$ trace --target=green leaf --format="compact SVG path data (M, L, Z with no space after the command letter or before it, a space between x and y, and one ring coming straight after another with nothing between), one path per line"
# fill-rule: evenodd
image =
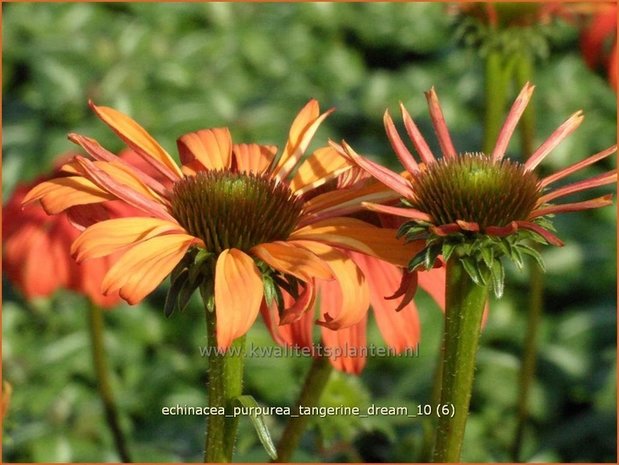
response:
M252 414L250 418L260 441L268 454L273 460L277 459L277 453L269 432L262 415ZM258 405L255 399L250 395L242 395L233 399L233 403L236 403L243 407L256 408Z

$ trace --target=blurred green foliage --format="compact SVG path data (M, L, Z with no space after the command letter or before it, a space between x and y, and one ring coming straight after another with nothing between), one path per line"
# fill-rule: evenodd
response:
M361 152L373 155L392 168L397 166L381 125L385 107L396 113L399 100L405 104L434 148L423 92L436 85L456 147L473 152L481 145L483 108L483 65L477 53L455 40L455 21L440 4L333 4L127 3L3 4L3 193L5 200L19 180L31 179L51 167L54 156L74 149L65 136L73 131L94 137L111 150L121 149L121 142L88 110L87 99L125 111L142 124L172 153L177 136L203 127L230 126L235 140L284 144L292 117L309 98L317 98L324 108L335 106L338 111L320 128L316 144L344 138ZM616 399L615 210L610 208L560 218L555 223L567 247L543 252L548 267L538 371L531 398L531 420L525 436L524 458L533 461L616 461ZM3 313L3 376L15 388L9 414L4 423L3 460L16 462L117 461L96 391L89 353L85 301L64 291L48 300L25 302L5 281ZM135 309L124 306L106 314L106 341L121 418L135 461L201 461L204 418L161 415L163 405L205 405L205 363L197 348L206 341L199 301L193 301L188 311L167 321L162 314L164 290L159 290ZM478 359L478 370L463 459L469 461L512 461L508 453L513 434L519 361L526 323L527 276L508 268L506 297L493 304ZM586 122L544 162L545 170L555 170L616 142L616 98L603 79L588 70L578 54L577 29L566 23L554 24L549 56L538 64L534 79L539 143L573 112L583 108ZM324 405L405 405L412 411L429 400L441 324L440 312L426 295L417 297L424 332L418 358L371 358L361 378L336 375L325 394ZM420 458L422 419L380 416L351 421L333 416L315 420L295 458L308 461L414 461ZM264 405L292 405L310 361L305 359L249 359L246 370L246 390ZM248 420L242 421L236 456L237 461L263 461L267 459ZM273 345L261 322L248 334L251 344ZM277 439L286 418L268 417L267 421ZM384 344L371 320L369 342ZM614 160L597 170L611 169ZM518 142L510 150L518 157Z

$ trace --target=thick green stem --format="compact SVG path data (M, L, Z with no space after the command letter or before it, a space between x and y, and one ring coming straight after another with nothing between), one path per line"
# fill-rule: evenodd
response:
M310 418L308 415L298 415L299 406L310 407L317 406L333 369L327 357L315 357L313 361L304 383L302 390L296 405L296 410L290 418L277 446L277 459L273 462L289 462L300 441L301 437Z
M528 401L530 389L535 377L535 371L538 339L537 335L543 309L543 272L537 263L532 263L529 278L529 301L526 333L521 365L517 405L517 419L514 440L512 447L512 457L517 463L520 459L524 430L528 417ZM535 111L530 103L522 117L520 125L521 130L522 150L526 159L533 153L534 145ZM528 81L532 81L534 66L532 57L523 55L516 66L516 76L517 84L521 87Z
M216 312L205 309L208 341L208 382L209 408L224 408L226 415L214 414L208 416L205 443L204 462L231 463L239 418L232 416L232 401L242 394L245 337L236 339L227 351L218 351L216 335Z
M102 401L105 413L105 417L113 437L114 443L118 454L122 462L127 463L131 462L131 460L119 422L117 409L108 377L108 370L104 344L104 326L102 309L92 302L90 302L89 317L89 325L90 329L92 353L99 395Z
M476 357L483 313L488 294L488 287L476 285L468 275L458 257L452 257L447 264L446 309L443 339L443 361L441 398L440 405L435 408L439 417L433 457L433 462L459 462L472 390Z

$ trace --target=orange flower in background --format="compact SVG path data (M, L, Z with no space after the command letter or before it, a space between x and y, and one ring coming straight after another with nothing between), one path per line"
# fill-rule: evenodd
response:
M59 171L55 170L52 174L27 184L19 184L3 209L3 267L9 279L27 299L49 296L59 289L69 289L86 296L97 305L106 308L115 307L120 301L119 293L111 293L106 296L101 291L101 282L112 263L111 256L79 264L70 255L71 244L81 233L71 223L73 217L83 217L78 209L51 217L39 206L23 209L22 202L28 191L41 182L59 175ZM111 216L119 217L130 213L128 208L116 203L108 202L101 207Z
M593 16L581 33L581 50L586 63L591 69L605 68L610 83L614 90L617 91L617 5L613 3L603 3L590 7L594 9Z
M306 205L303 196L351 168L353 164L328 146L301 160L317 128L331 112L320 113L318 103L312 99L293 121L283 153L277 158L275 147L255 144L233 144L228 128L205 129L187 134L177 140L182 167L135 121L114 109L91 105L98 116L166 182L159 181L132 162L123 161L100 146L95 140L76 134L70 135L93 159L77 156L61 169L69 175L42 183L29 192L23 203L39 202L51 215L77 206L96 213L104 201L117 200L138 209L140 214L130 218L99 220L87 228L73 244L72 251L79 262L119 252L123 254L102 280L104 293L117 292L132 305L145 297L172 272L172 288L178 280L192 281L192 288L200 287L208 305L215 307L217 324L217 343L220 348L227 348L234 339L244 335L256 319L262 302L277 303L284 323L295 321L313 306L316 294L315 280L335 280L345 296L339 313L334 316L325 311L321 324L333 329L354 325L364 317L368 306L356 291L365 279L357 266L340 248L374 256L401 265L416 246L395 239L395 231L380 228L360 220L338 216L347 206L328 193L322 195L320 204ZM284 302L283 292L295 297L292 302Z

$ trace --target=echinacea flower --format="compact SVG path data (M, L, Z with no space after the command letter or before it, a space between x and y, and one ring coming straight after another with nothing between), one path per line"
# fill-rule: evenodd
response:
M49 215L39 206L23 209L22 202L28 192L35 186L61 174L57 168L54 172L27 184L19 184L3 208L3 266L8 278L19 291L28 299L50 296L59 289L69 289L86 296L94 303L103 308L115 307L121 300L117 292L104 295L101 291L101 283L105 274L111 267L113 257L105 257L79 264L70 256L71 243L79 236L80 231L71 224L72 217L66 212L53 216ZM101 206L112 216L126 216L134 211L124 206L109 202ZM79 211L73 211L73 215L79 215ZM68 156L60 158L66 160Z
M589 200L558 204L554 201L569 195L616 182L617 175L614 170L553 189L549 188L558 181L615 153L616 146L611 147L546 177L538 178L534 171L547 155L577 128L583 120L582 112L576 112L566 121L522 163L504 157L514 130L531 97L534 87L527 82L515 101L499 134L495 147L491 154L469 153L458 154L453 144L435 90L431 89L426 95L431 117L443 157L437 159L407 111L401 107L405 128L421 160L415 160L401 139L388 112L384 116L386 131L396 155L408 172L406 176L401 176L359 155L345 143L343 147L335 146L368 172L401 196L401 205L385 205L367 202L365 206L372 210L409 219L400 229L400 234L411 240L426 240L425 248L413 257L409 265L411 270L423 265L429 269L440 254L446 262L452 255L460 258L465 269L475 283L492 284L497 295L502 293L504 273L500 258L506 254L520 266L523 254L528 254L541 261L538 252L528 245L524 238L561 247L562 242L553 232L551 221L553 215L607 206L613 202L611 193Z
M323 324L334 329L353 325L362 318L366 309L356 290L364 279L354 262L336 247L379 257L399 265L415 246L396 240L393 232L356 219L337 216L337 206L327 201L324 210L306 205L302 196L349 169L351 162L329 147L317 150L306 159L302 158L316 130L331 111L320 114L318 103L312 99L293 121L283 153L276 158L276 147L256 144L233 144L228 128L204 129L184 135L177 140L182 167L133 119L111 108L91 105L96 114L132 149L166 181L160 182L133 164L120 160L92 139L74 133L68 137L81 146L93 159L77 156L62 169L71 175L40 184L26 196L25 204L39 200L47 212L54 214L77 205L88 206L94 213L103 201L119 200L140 210L140 216L99 221L87 228L73 244L73 252L79 262L117 252L124 253L103 279L104 293L117 291L130 303L137 303L172 273L170 308L183 307L193 291L199 287L208 309L215 309L217 345L223 349L246 333L256 318L262 302L276 303L285 323L300 318L315 301L315 280L336 280L345 296L341 312L335 317L325 311ZM293 296L292 305L284 306L283 292Z

